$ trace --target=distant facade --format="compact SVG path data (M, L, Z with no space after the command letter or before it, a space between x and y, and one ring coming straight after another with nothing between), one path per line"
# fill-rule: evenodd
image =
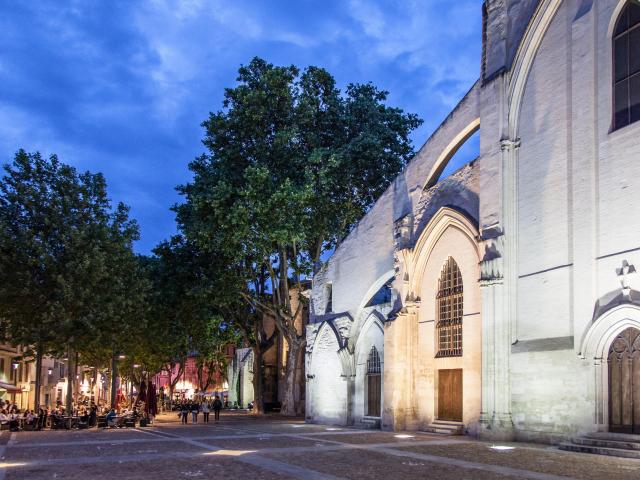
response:
M485 438L555 441L571 435L599 431L640 432L640 239L640 3L636 0L486 0L483 6L483 51L480 78L394 182L339 247L313 281L311 322L307 330L307 421L390 429L423 429L443 421ZM479 129L480 157L441 181L441 173L458 148Z
M254 401L253 375L254 369L254 357L252 348L240 348L235 351L229 362L227 375L229 388L229 402L231 406L241 408L247 408L250 403Z
M219 372L214 372L210 383L204 391L200 387L200 382L198 376L198 365L195 356L188 356L183 370L178 362L173 366L172 371L163 370L155 375L153 382L159 390L161 388L165 395L169 395L171 381L175 382L173 391L174 401L179 401L185 399L192 399L197 396L206 395L218 395L226 402L228 395L228 384L223 375ZM228 358L234 354L232 346L227 352ZM203 379L207 377L207 368L204 366ZM122 386L127 389L127 385Z
M273 337L271 346L262 355L262 362L260 369L262 376L262 400L266 411L277 410L281 407L283 398L288 347L287 342L282 333L278 331L274 318L268 315L263 316L263 329L267 338ZM231 358L228 368L229 390L229 401L231 405L237 404L241 408L246 408L250 402L254 402L254 388L253 384L255 369L255 358L251 348L239 348ZM303 357L298 363L299 367L295 374L294 397L296 402L305 403L305 362ZM299 335L304 335L309 321L309 308L304 304L295 320L295 326ZM290 292L290 299L292 310L297 312L300 299L297 287L291 287ZM309 297L311 283L305 280L302 284L302 297Z
M6 343L0 345L0 400L15 403L20 410L35 409L36 376L34 359L26 360L22 358L23 352L22 347L15 347ZM44 357L42 362L40 393L40 406L55 407L58 401L63 402L67 389L67 375L66 362L49 357ZM80 385L81 389L87 385Z

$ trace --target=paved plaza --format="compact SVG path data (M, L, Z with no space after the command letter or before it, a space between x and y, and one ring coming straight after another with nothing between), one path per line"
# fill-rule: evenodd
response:
M63 479L101 479L118 480L143 478L164 479L196 478L297 479L440 479L447 478L483 480L488 479L608 479L640 479L640 461L562 452L549 446L522 444L495 445L460 437L450 437L412 433L403 434L306 424L301 421L270 417L258 419L246 414L227 414L217 423L180 425L176 415L161 415L154 427L138 429L25 432L0 432L1 451L0 480Z

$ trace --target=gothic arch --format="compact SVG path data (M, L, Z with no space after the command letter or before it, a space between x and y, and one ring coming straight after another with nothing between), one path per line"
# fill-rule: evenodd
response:
M362 300L356 312L356 320L367 304L380 288L384 285L389 281L394 278L395 274L395 270L391 269L376 279L367 291Z
M626 6L629 0L619 0L617 4L612 13L609 24L607 34L607 39L613 39L614 31L618 21L620 15L622 11Z
M608 349L611 343L619 333L630 327L640 329L640 307L632 304L625 304L613 308L605 312L591 324L583 335L580 350L580 354L581 358L589 360L601 360L606 358Z
M316 336L311 356L308 389L308 394L310 398L313 411L308 413L314 420L324 422L342 424L346 423L345 415L347 398L346 383L343 379L343 361L340 355L340 339L334 327L328 322L324 322Z
M384 333L384 327L383 327L386 317L379 310L372 306L373 309L362 310L356 318L356 320L353 324L348 342L348 347L351 352L355 352L357 342L361 335L366 332L372 322L374 322L378 324L382 333Z
M526 31L515 58L509 81L508 90L509 107L508 118L508 130L510 139L517 139L519 132L519 120L526 83L537 52L547 31L563 0L542 0L536 11L530 24Z
M355 361L354 402L354 419L357 425L359 420L367 415L367 392L366 388L367 370L367 364L368 356L372 348L375 347L379 356L381 366L384 367L384 329L383 322L373 311L366 319L363 324L355 344L355 349L353 357ZM382 373L381 394L380 399L384 398L382 394L384 390L384 368L382 368Z
M381 361L382 363L384 354L383 349L383 343L384 327L381 318L376 313L378 312L373 312L369 315L368 315L360 330L360 334L357 339L354 352L355 354L357 364L359 364L366 360L366 355L371 346L376 346L381 357ZM367 342L366 340L369 333L371 338L378 337L381 341L378 345L374 342ZM365 353L364 350L368 350Z
M411 269L409 291L418 294L424 274L425 269L430 256L433 250L440 238L448 228L454 228L462 232L469 241L479 258L479 253L477 239L479 234L475 225L462 213L449 207L442 207L429 222L419 237L415 245Z
M456 135L453 138L441 153L428 174L424 189L427 189L435 185L446 166L463 144L476 132L480 129L480 118L476 118Z
M515 140L519 138L519 125L522 102L527 81L538 50L549 27L562 3L562 0L542 0L535 13L528 27L517 51L508 81L508 139ZM628 0L619 0L613 11L608 25L607 38L611 41L618 18ZM607 65L611 65L611 58L609 58Z
M609 348L618 335L630 327L640 330L640 307L630 304L624 304L606 311L589 326L582 338L580 353L580 357L592 363L594 371L590 387L594 393L595 403L595 424L600 426L599 429L608 428L609 418L609 388L608 365L608 352Z

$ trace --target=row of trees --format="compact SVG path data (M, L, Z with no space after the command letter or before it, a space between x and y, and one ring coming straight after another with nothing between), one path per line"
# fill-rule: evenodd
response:
M116 402L118 367L122 368L121 375L139 383L143 372L171 371L177 363L182 370L188 355L195 355L200 375L201 389L206 390L215 374L225 370L224 346L233 339L233 330L225 327L222 317L204 303L192 254L187 245L176 239L159 245L151 257L137 256L133 251L133 243L138 237L138 225L129 216L129 208L121 203L113 206L108 198L105 179L102 175L83 172L61 162L54 156L47 158L20 150L11 164L5 165L0 190L0 323L2 340L27 347L23 354L26 359L35 361L35 404L39 406L43 356L48 355L67 359L69 376L66 403L70 410L78 363L94 367L94 382L99 369L109 369L111 379L111 404ZM171 379L172 388L180 375Z
M178 188L185 201L174 206L180 234L160 244L150 256L135 256L132 246L139 233L124 204L111 205L102 174L81 173L57 160L20 151L6 169L0 190L0 319L5 337L14 343L31 346L38 373L43 355L50 354L109 368L114 382L121 352L128 355L121 367L134 376L133 359L147 371L183 369L188 355L196 355L201 389L206 390L213 372L224 363L224 345L240 342L254 349L254 373L255 409L262 411L262 354L273 345L275 334L266 334L262 319L269 315L288 344L282 410L287 416L302 412L294 397L295 376L304 357L306 334L295 324L307 302L302 282L319 270L323 256L336 247L394 179L414 154L408 134L422 122L415 116L386 105L387 93L370 84L350 85L341 93L333 77L323 68L278 67L257 58L239 69L236 87L226 90L222 110L212 113L204 123L206 153L191 162L192 181ZM171 379L171 391L179 378L179 374ZM291 292L300 296L292 302Z

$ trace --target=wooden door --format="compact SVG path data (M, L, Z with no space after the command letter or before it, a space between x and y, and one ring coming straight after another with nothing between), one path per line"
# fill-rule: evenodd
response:
M449 370L438 370L438 419L443 420L458 421L462 421L463 409L462 369L453 369Z
M381 374L372 374L367 376L367 381L368 385L367 392L367 416L380 417L381 411Z
M616 337L609 350L608 358L609 376L609 428L611 432L628 433L640 433L640 330L629 328Z

